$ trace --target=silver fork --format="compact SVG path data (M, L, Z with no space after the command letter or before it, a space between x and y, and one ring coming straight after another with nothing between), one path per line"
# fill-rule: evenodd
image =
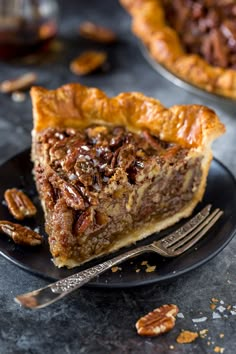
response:
M148 245L142 246L124 253L114 258L60 280L53 283L43 288L31 292L16 296L15 301L25 307L33 309L42 308L53 303L87 283L92 279L110 268L122 262L140 254L147 252L155 252L165 257L174 257L180 255L191 247L203 237L209 229L213 226L223 213L220 209L216 209L210 214L211 205L206 205L202 210L186 223L174 232L163 238Z

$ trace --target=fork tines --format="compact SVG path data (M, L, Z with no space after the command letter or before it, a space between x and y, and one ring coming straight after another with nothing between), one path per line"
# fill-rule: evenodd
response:
M207 205L206 207L197 214L190 220L176 231L159 241L158 242L158 246L162 248L167 254L167 256L175 256L180 254L184 252L191 247L205 235L206 233L215 223L221 216L224 212L219 209L215 209L212 213L210 213L211 205Z

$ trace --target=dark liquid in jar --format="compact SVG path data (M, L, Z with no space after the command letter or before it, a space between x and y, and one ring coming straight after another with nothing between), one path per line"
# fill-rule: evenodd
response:
M37 51L43 50L47 49L49 42L55 37L57 30L57 26L55 22L51 20L49 21L41 21L36 23L32 23L26 22L19 18L10 18L0 21L0 59L8 59L31 54Z

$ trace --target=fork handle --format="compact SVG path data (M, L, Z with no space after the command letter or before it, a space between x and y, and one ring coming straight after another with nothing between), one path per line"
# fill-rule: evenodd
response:
M15 301L19 303L23 306L31 309L42 308L55 302L87 283L93 278L104 272L109 269L113 266L118 264L133 257L148 251L152 251L152 249L149 245L147 246L142 246L138 248L117 256L112 259L99 264L90 268L77 273L63 279L50 284L47 286L31 292L16 296Z

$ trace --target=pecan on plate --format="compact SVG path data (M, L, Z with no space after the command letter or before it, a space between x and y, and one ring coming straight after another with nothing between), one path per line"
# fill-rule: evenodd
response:
M36 214L37 210L36 208L27 195L23 192L22 191L15 188L11 188L13 189L7 189L4 194L4 197L10 212L16 219L21 220L25 218L26 217L30 217Z
M92 50L90 51L86 51L72 61L70 65L70 68L73 73L77 75L85 75L90 73L94 71L100 67L106 62L107 58L107 54L104 52Z
M154 310L143 317L140 318L136 323L136 328L139 335L146 336L156 336L169 331L174 327L176 318L174 317L176 316L178 312L178 308L176 305L172 304L166 304Z
M79 28L79 32L81 36L82 37L96 42L105 43L111 43L115 42L117 38L115 33L111 30L105 27L86 21L81 24Z
M190 343L194 341L198 336L198 333L197 332L185 331L185 330L181 332L177 338L176 341L181 344Z
M35 246L39 245L43 242L43 238L36 232L30 229L19 224L17 224L7 221L0 221L0 232L4 233L12 238L13 241L17 244L31 246Z
M0 85L0 92L5 93L11 93L16 91L20 91L26 89L30 87L34 84L37 79L37 77L35 73L30 72L22 75L14 79L3 81Z

